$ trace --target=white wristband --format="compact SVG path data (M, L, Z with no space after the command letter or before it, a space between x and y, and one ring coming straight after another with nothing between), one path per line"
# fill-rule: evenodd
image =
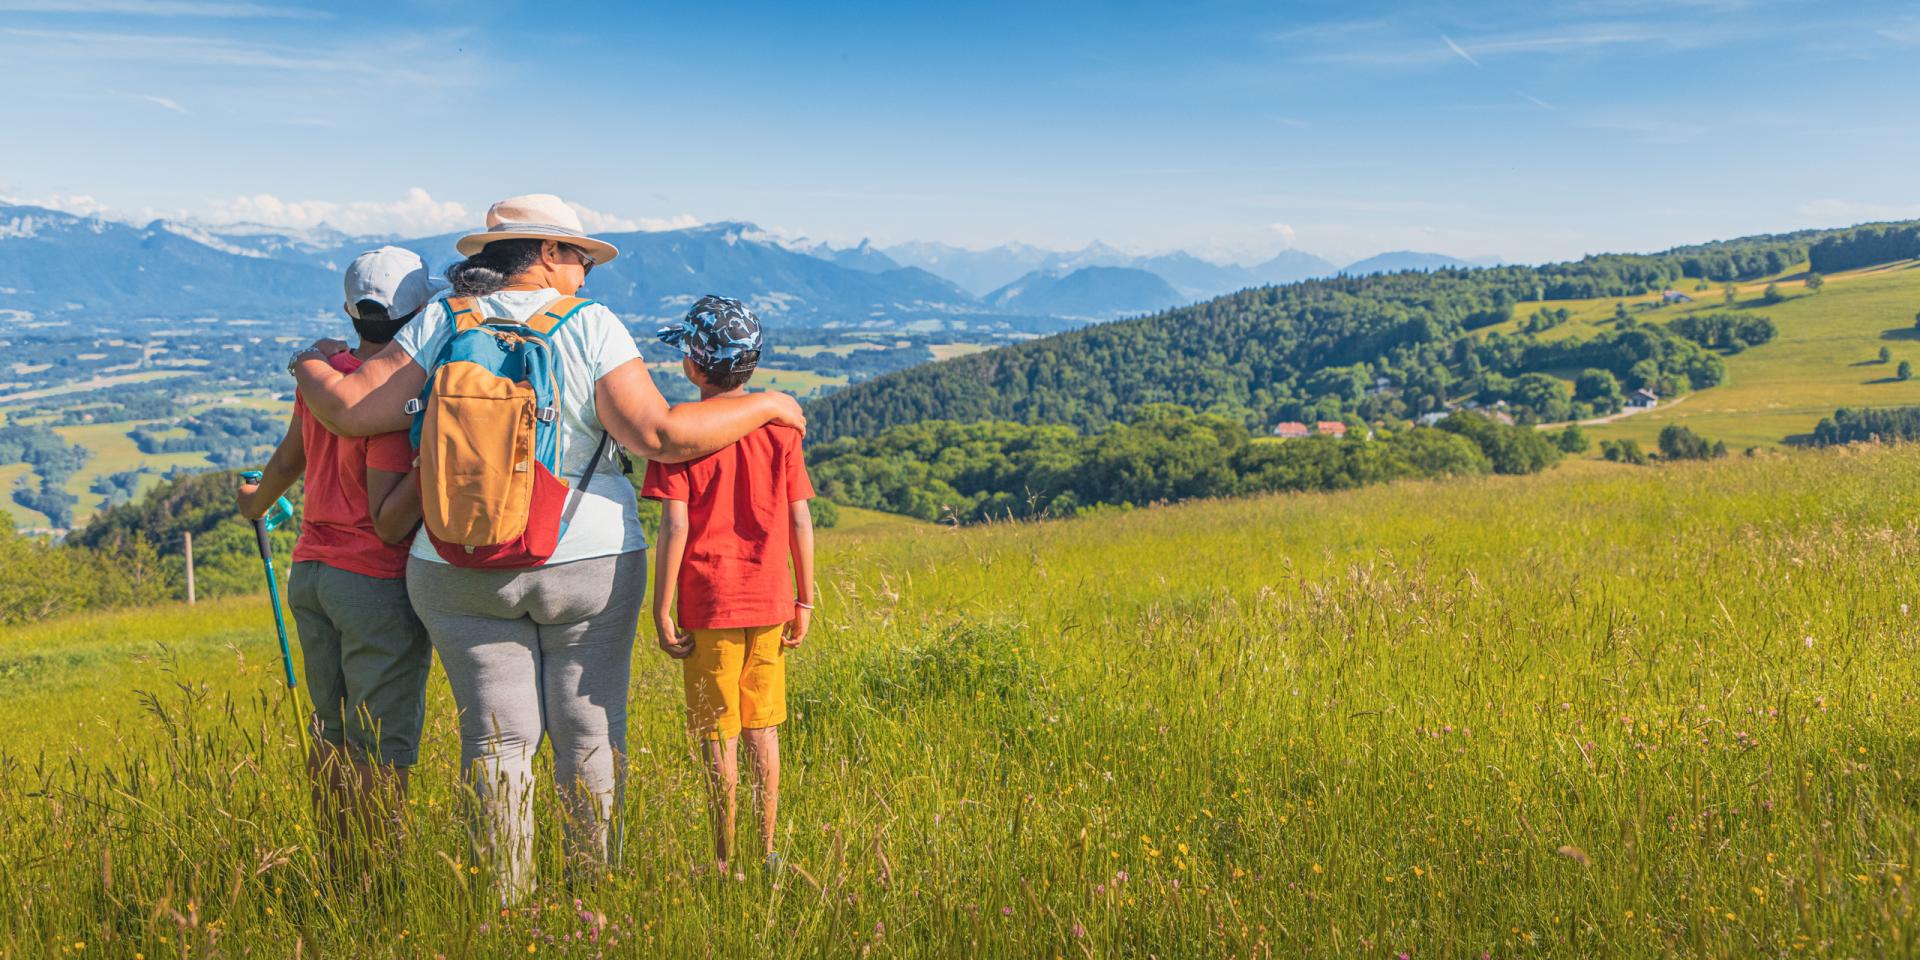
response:
M802 602L796 598L793 604L797 607L810 610L814 609L814 605L809 603Z

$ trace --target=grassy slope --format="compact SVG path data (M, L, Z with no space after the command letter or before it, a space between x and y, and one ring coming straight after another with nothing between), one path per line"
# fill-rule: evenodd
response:
M14 501L12 495L15 483L21 478L33 474L33 468L28 463L0 465L0 499L0 510L10 515L15 526L24 529L45 529L49 524L49 519L42 513L29 509Z
M1549 474L1190 505L1048 524L947 530L862 515L823 535L821 627L793 663L782 847L798 869L775 889L700 876L699 784L678 727L678 671L642 642L635 667L626 869L580 897L622 924L625 945L650 953L954 955L1589 955L1902 954L1911 944L1920 824L1912 718L1920 676L1920 533L1907 506L1920 496L1920 450L1872 448L1638 470L1584 462ZM455 811L452 713L442 679L434 678L405 905L385 914L319 902L289 715L277 690L269 619L258 598L47 623L0 636L0 690L14 719L0 763L0 954L43 955L81 938L112 955L236 952L386 955L502 956L571 951L545 940L583 925L552 887L553 912L499 916L471 874ZM165 721L136 704L133 689L159 690ZM179 651L171 673L146 653L159 641ZM550 831L540 854L551 878L557 854Z
M155 420L64 426L53 428L66 442L89 448L94 454L65 484L65 489L79 498L74 510L76 525L82 525L103 507L104 497L91 491L91 484L100 476L145 466L154 471L140 480L140 493L159 483L166 471L176 466L203 467L208 463L203 452L144 455L128 434L137 427L163 423ZM237 406L289 415L293 404L256 391L235 396ZM3 508L12 513L16 527L27 529L46 528L47 518L13 503L9 496ZM33 471L24 464L0 466L0 495L6 495L14 479ZM221 405L205 401L191 408L195 414ZM173 431L167 435L185 436L184 431ZM44 417L32 422L45 422Z
M1726 358L1727 380L1720 386L1688 396L1680 403L1589 429L1596 439L1634 438L1650 447L1662 427L1678 421L1737 450L1748 445L1777 446L1795 436L1810 433L1817 422L1841 406L1890 406L1920 404L1920 379L1902 383L1891 379L1900 359L1920 360L1920 338L1912 330L1916 310L1920 310L1920 262L1908 262L1833 275L1819 294L1807 293L1799 272L1778 282L1788 301L1768 306L1759 301L1767 281L1739 285L1737 308L1770 316L1780 329L1776 341ZM1594 335L1611 328L1617 297L1545 303L1547 307L1566 307L1575 314L1570 322L1541 334L1546 339ZM1664 323L1683 313L1724 310L1719 284L1704 292L1683 284L1680 288L1697 302L1635 314L1644 322ZM1531 302L1518 305L1514 322L1488 329L1512 331L1542 303ZM1874 359L1882 345L1892 348L1894 360L1883 367ZM1654 294L1625 300L1629 304L1658 300Z
M161 421L142 421L55 427L55 431L67 442L91 449L92 455L81 469L67 480L66 489L80 499L74 509L76 525L82 525L100 508L105 498L89 490L93 481L100 476L145 466L155 471L141 480L142 491L158 483L165 472L175 466L204 467L207 463L204 452L189 452L151 455L142 453L129 434L135 427Z

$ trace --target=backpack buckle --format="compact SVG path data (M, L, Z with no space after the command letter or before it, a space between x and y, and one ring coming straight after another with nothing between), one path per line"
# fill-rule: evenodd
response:
M558 413L556 407L545 407L539 408L535 411L536 419L543 423L552 423L557 419Z
M421 402L417 397L408 400L403 408L404 413L410 416L419 414L423 407Z

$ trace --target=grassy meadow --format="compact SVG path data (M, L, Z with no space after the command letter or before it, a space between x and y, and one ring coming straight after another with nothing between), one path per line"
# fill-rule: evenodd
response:
M1774 305L1761 302L1768 280L1737 284L1734 311L1758 313L1773 318L1780 332L1774 341L1724 358L1728 378L1720 385L1685 396L1679 402L1589 428L1594 439L1634 439L1650 449L1663 426L1678 422L1713 440L1723 440L1736 451L1748 446L1777 447L1811 433L1818 421L1841 406L1870 407L1920 405L1920 378L1902 383L1894 378L1900 360L1920 361L1920 333L1913 328L1920 305L1920 260L1902 262L1830 275L1821 291L1806 290L1803 266L1776 280L1785 300ZM1615 305L1658 302L1658 292L1637 297L1518 303L1513 321L1486 329L1516 332L1527 317L1540 308L1567 308L1573 314L1569 322L1539 333L1541 339L1590 338L1613 327ZM1676 287L1695 301L1634 314L1641 322L1664 323L1682 314L1726 310L1720 283L1701 291L1686 283ZM1876 358L1881 346L1889 347L1894 358L1883 366Z
M313 845L294 702L279 685L270 617L262 597L73 618L0 633L0 688L10 719L0 773L0 957L796 955L803 956L1898 956L1915 952L1913 867L1920 850L1920 751L1912 732L1920 673L1920 448L1785 453L1649 469L1574 462L1541 477L1427 483L1103 514L1064 522L949 529L856 512L821 537L822 604L815 634L792 659L781 845L792 868L776 878L721 879L707 869L698 772L680 728L678 670L643 638L635 656L624 864L598 885L565 887L551 814L543 822L540 898L503 910L461 832L452 705L436 673L402 873L406 897L336 890Z

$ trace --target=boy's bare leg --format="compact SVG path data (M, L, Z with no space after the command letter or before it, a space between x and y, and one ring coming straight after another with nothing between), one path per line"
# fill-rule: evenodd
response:
M351 782L355 776L348 752L343 746L316 737L308 754L308 771L316 823L326 860L337 874L345 870L345 846L352 835L351 812L355 790Z
M704 740L703 747L706 761L710 819L714 836L717 867L724 874L728 871L735 838L738 737L721 740Z
M743 736L753 757L755 789L760 816L760 832L763 856L773 852L777 817L780 767L778 726L744 730Z
M410 781L410 768L370 762L356 755L353 760L353 768L357 781L357 806L367 838L378 846L387 847L401 839L403 804Z

